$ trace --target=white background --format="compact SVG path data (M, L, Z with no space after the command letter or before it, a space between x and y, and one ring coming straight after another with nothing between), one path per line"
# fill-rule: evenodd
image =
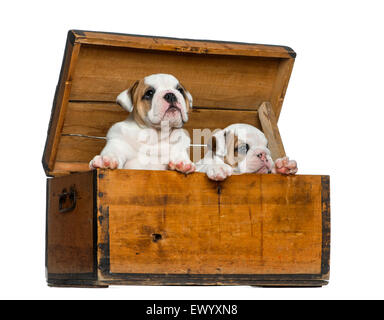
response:
M142 299L318 299L383 298L384 266L383 153L383 133L384 22L382 1L240 1L148 1L35 1L3 1L0 11L1 36L0 65L1 119L0 228L0 298ZM330 174L331 180L332 237L331 278L329 286L315 289L269 289L245 287L113 287L107 289L63 289L46 287L44 271L45 199L45 175L40 162L43 151L53 98L60 69L68 29L79 29L199 39L223 40L288 45L298 53L279 123L286 150L291 157L297 159L301 174Z

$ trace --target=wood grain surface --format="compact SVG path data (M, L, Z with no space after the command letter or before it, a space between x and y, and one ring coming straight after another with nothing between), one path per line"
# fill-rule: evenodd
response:
M174 75L193 96L196 107L256 110L261 102L269 100L276 80L280 59L227 56L217 56L173 53L173 52L140 51L123 48L83 46L80 52L79 58L72 84L70 100L81 101L94 101L115 102L117 95L122 91L130 87L134 82L154 73L165 73Z
M99 223L99 242L109 241L109 266L111 274L163 274L321 274L322 236L321 176L303 176L285 177L278 175L264 175L250 174L232 177L220 184L208 180L204 175L199 173L187 176L174 172L123 170L103 171L99 183L98 207L104 212L108 212L108 220L102 219L104 228ZM104 252L99 251L99 259L105 258Z
M246 43L222 41L199 40L174 38L153 36L147 36L116 33L100 32L76 30L71 30L70 33L76 43L89 44L100 46L136 48L137 49L169 51L174 52L199 54L222 55L257 56L264 56L276 58L293 58L297 55L291 48L284 46Z
M71 80L75 67L80 48L80 45L72 43L68 37L66 44L62 65L53 103L52 108L50 121L48 127L47 137L42 160L43 167L46 172L53 168L60 139L66 113L66 109L71 89Z
M130 114L114 103L77 103L71 102L68 106L68 111L62 132L62 134L81 134L85 135L105 137L109 129L114 123L125 120ZM190 112L189 117L189 121L183 126L189 133L192 138L194 129L222 129L233 123L246 123L251 124L261 129L261 127L257 111L241 111L227 110L209 109L193 108Z
M271 152L272 159L274 160L285 157L286 155L282 140L280 134L277 124L277 119L273 110L269 102L264 102L259 109L259 117L263 133L264 133L268 141L268 147Z
M63 274L70 278L74 275L84 275L89 276L95 272L94 241L94 207L93 172L86 172L79 174L75 174L54 178L48 179L47 186L47 229L46 246L47 258L46 262L49 278L55 278L55 275L63 276ZM69 191L72 186L76 191L76 206L73 211L63 213L59 211L59 201L60 195L64 190Z

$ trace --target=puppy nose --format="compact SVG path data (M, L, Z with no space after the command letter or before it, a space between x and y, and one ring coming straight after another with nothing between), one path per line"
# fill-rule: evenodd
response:
M177 99L174 93L170 92L166 93L166 95L165 93L164 98L167 102L172 103L177 101Z
M257 157L261 159L263 161L268 161L266 155L266 153L265 152L261 152L257 154Z

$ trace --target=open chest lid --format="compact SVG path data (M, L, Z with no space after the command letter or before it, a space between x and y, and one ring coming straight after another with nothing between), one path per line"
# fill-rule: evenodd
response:
M185 127L189 131L195 128L206 128L213 129L226 127L230 124L240 122L252 124L260 128L257 111L262 102L269 102L278 120L296 54L290 47L230 42L180 39L71 30L68 34L65 51L58 84L56 89L42 162L46 174L50 176L88 170L88 162L104 148L106 134L111 125L126 118L128 114L115 103L117 95L122 91L128 88L137 80L154 73L165 73L172 74L178 78L193 96L194 105L188 122Z

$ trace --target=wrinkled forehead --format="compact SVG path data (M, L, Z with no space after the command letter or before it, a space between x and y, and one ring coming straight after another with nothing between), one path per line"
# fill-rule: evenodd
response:
M267 141L263 133L257 129L253 127L239 127L231 130L238 137L239 143L246 143L248 144L252 147L260 147L265 146L267 145Z
M265 146L267 145L267 141L264 135L261 135L254 132L251 132L246 135L246 143L248 143L251 147L254 146Z
M167 89L176 88L179 83L179 82L174 76L165 74L153 74L155 75L151 75L144 78L144 83L147 85L152 87L156 89L162 88Z

